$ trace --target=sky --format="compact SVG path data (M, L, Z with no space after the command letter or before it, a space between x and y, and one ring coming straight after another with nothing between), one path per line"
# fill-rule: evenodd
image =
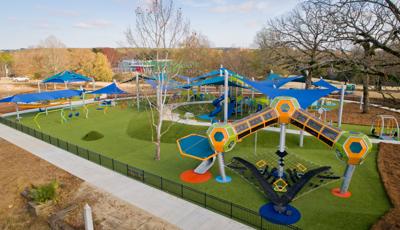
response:
M15 49L31 47L50 36L54 36L63 42L68 47L120 47L126 45L124 32L129 27L134 28L135 20L134 10L139 6L144 6L148 0L14 0L12 1L1 1L0 6L2 10L0 17L0 49ZM282 15L290 11L298 4L299 0L175 0L176 6L181 8L185 17L189 20L192 29L205 35L214 47L250 47L253 43L255 35L269 19Z

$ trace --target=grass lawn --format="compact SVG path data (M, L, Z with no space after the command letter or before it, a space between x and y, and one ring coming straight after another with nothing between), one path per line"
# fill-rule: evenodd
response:
M133 109L110 108L105 115L102 111L98 111L92 106L89 113L89 119L85 119L81 116L73 119L66 124L60 124L60 113L51 113L47 116L42 116L38 119L43 132L139 168L174 181L182 183L179 178L180 173L188 169L192 169L198 165L198 161L180 156L176 144L176 139L192 133L205 134L207 127L191 126L174 124L169 131L163 138L161 161L153 161L154 146L151 142L151 133L149 117L146 112L138 112ZM302 220L295 225L305 229L366 229L388 210L391 206L379 177L376 162L376 148L362 165L356 168L350 188L353 195L350 199L341 199L330 195L330 189L340 186L340 181L336 181L298 198L292 204L302 212ZM220 184L212 180L202 184L186 184L189 186L251 209L257 211L259 207L267 202L266 198L252 185L231 170L227 170L227 174L232 177L232 183L226 184ZM306 137L303 149L298 147L298 135L287 135L288 152L319 165L329 165L337 175L341 175L344 170L345 164L337 159L333 150L311 137ZM279 133L261 131L258 135L258 143L257 152L262 153L272 153L276 151L279 141ZM232 157L253 154L254 148L254 137L250 137L237 145L233 151L226 154L226 162L230 161ZM101 139L93 141L86 141L82 139L90 131L95 131L105 136ZM24 114L21 123L37 129L32 119L35 114ZM216 164L211 171L214 176L218 175ZM165 122L165 127L172 123Z

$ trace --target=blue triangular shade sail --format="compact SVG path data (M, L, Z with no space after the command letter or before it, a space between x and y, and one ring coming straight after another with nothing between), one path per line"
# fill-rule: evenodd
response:
M211 78L196 82L194 82L188 85L184 85L184 88L195 87L195 86L212 85L224 85L224 77L222 76L217 76L219 77L215 77ZM229 80L228 82L229 86L238 87L246 88L246 87L239 85L234 82Z
M193 78L191 80L193 81L205 79L205 78L210 77L215 75L219 75L220 74L220 70L214 70L212 71L207 73Z
M280 75L275 73L270 73L266 76L266 80L270 80L270 81L274 80L278 80L282 78L284 78Z
M278 96L288 96L293 97L297 99L301 107L301 108L305 109L310 106L313 102L323 97L328 95L335 90L331 88L329 89L312 89L308 90L298 89L278 89L271 87L267 87L260 83L244 79L244 82L260 92L270 97L270 98L274 98Z
M75 82L87 82L92 81L92 79L83 75L70 71L64 71L59 73L58 73L42 81L44 83L56 83Z
M128 93L122 90L117 86L115 82L111 84L100 89L93 91L87 94L106 94L110 95L117 94L126 94Z
M320 81L314 82L313 81L313 85L320 87L326 88L329 89L334 89L334 91L338 91L339 89L326 81L322 79L318 80Z
M302 78L302 76L292 76L294 77L282 78L275 78L271 80L267 80L258 82L255 82L259 84L263 87L279 88L288 83L296 80Z
M55 100L63 98L69 98L75 96L80 96L82 93L82 91L76 90L61 90L57 91L52 91L37 93L20 94L5 98L1 99L0 103L6 102L19 103L28 103L40 101L44 101Z

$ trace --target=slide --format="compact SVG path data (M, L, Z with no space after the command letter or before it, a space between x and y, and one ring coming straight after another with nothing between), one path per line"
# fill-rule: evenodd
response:
M219 113L222 111L222 106L218 104L214 110L210 112L211 113L207 116L211 117L214 117Z
M198 174L203 174L207 172L213 165L215 161L216 157L215 156L208 159L203 161L195 168L194 172Z
M234 112L235 114L235 108L236 102L235 100L231 100L229 104L228 105L228 118L229 118L231 117Z
M221 96L213 101L212 103L216 108L212 111L210 112L208 116L210 117L214 117L223 110L223 105L221 105L221 103L224 99L224 95ZM232 116L232 115L235 111L235 107L236 101L232 99L228 105L228 118Z

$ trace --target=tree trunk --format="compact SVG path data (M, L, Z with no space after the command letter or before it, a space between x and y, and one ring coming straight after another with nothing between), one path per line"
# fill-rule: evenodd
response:
M161 156L161 137L163 118L163 110L162 91L162 87L158 87L157 90L157 104L158 118L156 126L156 144L155 142L156 148L154 160L160 160Z
M8 72L9 72L7 64L4 64L4 75L6 79L8 76Z
M382 90L382 81L381 76L377 76L375 87L375 90L379 92L383 91Z
M312 83L313 71L311 67L306 75L305 81L305 85L306 89L309 89L311 87Z
M363 77L363 107L362 113L368 113L369 111L369 88L368 90L369 82L369 76L367 73L365 77Z

